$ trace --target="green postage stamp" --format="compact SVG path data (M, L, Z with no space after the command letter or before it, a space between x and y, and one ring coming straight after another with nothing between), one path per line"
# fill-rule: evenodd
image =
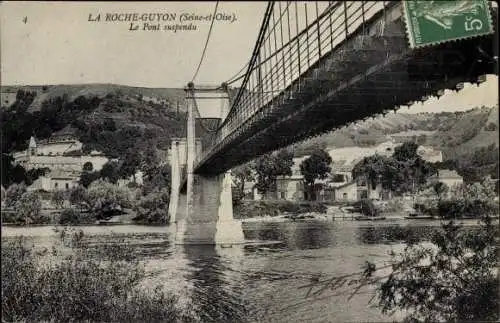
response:
M488 0L439 0L435 1L425 0L404 0L403 3L406 26L411 48L416 48L425 46L434 45L444 42L474 37L493 33L493 28Z

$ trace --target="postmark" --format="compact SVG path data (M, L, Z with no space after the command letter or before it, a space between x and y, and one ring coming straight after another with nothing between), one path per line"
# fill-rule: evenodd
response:
M403 0L403 7L407 32L411 48L416 48L435 45L445 42L480 36L494 33L488 0L440 0L436 1L422 0Z

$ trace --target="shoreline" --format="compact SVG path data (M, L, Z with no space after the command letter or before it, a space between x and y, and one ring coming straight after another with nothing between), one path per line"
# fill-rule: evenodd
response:
M295 219L289 218L289 214L282 214L275 216L258 216L250 218L240 219L234 219L242 223L285 223L312 222L316 221L327 222L365 222L389 223L393 222L424 223L443 221L466 221L479 220L482 218L472 218L472 217L452 219L444 219L436 217L430 218L426 216L422 217L394 216L386 216L382 215L377 217L368 217L357 214L346 216L338 216L327 214L315 213L305 213L300 215ZM1 227L19 228L63 226L77 227L94 226L107 227L124 226L128 225L146 227L168 227L173 224L152 224L129 222L114 222L112 223L92 223L70 224L63 225L55 223L39 224L28 224L28 225L12 223L1 223ZM499 216L489 217L494 221L499 221Z

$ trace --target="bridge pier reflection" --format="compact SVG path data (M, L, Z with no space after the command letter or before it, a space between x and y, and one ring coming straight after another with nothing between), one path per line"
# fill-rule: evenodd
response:
M242 275L242 268L238 264L243 257L243 246L236 246L232 248L221 248L216 246L202 245L195 246L190 245L181 247L191 269L185 273L185 279L192 284L190 296L192 306L190 306L192 313L190 314L200 322L244 322L248 321L249 311L249 305L245 300L245 294L247 290Z

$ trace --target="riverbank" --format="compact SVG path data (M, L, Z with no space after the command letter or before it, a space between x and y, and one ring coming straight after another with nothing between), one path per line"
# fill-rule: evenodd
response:
M301 215L312 213L326 214L327 208L326 204L318 202L299 202L283 200L261 200L257 201L251 200L244 200L233 207L233 217L236 219L263 218L285 216L295 217Z

